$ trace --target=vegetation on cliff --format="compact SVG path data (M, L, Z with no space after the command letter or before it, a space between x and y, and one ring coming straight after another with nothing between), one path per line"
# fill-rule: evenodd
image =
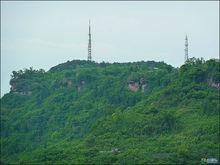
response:
M162 62L145 61L129 63L99 63L77 60L71 61L55 66L48 71L29 69L17 71L13 71L11 78L11 91L1 98L1 163L39 163L86 164L91 163L110 164L144 164L151 163L162 164L179 163L198 164L203 156L219 158L219 96L220 82L219 61L212 59L207 61L193 58L179 68L175 68Z

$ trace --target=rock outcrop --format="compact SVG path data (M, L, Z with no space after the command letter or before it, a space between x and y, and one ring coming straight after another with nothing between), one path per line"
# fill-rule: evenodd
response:
M145 92L147 88L147 83L145 79L144 78L140 78L140 80L139 81L131 80L128 82L128 87L131 91L136 92L139 90L142 90L140 91Z
M214 88L220 89L220 83L216 83L211 81L207 83L210 84L208 85Z
M18 79L14 79L10 81L10 85L11 85L10 91L16 94L25 96L29 96L33 93L32 92L30 89L30 85L23 81L21 80L23 79L20 79L16 80Z

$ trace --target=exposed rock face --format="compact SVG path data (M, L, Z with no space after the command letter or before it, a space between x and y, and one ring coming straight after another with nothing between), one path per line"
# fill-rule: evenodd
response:
M212 79L214 78L211 78L207 79L207 82L209 86L215 88L220 89L220 82L216 82Z
M139 83L138 82L130 81L129 84L129 89L134 92L137 92L139 89Z
M17 89L16 88L15 84L12 84L10 89L12 92L16 92Z
M66 79L63 79L61 83L62 85L63 86L69 88L71 88L73 84L73 81L70 79L64 78Z
M145 92L147 88L147 84L145 79L144 78L140 78L140 80L138 81L132 81L132 80L128 82L128 87L131 91L136 92L137 92L140 88L142 92Z
M209 86L219 89L220 89L220 83L210 82L209 81Z
M13 92L16 92L17 90L16 80L10 80L10 84L11 86L10 90Z
M30 90L30 86L28 84L23 82L22 80L17 80L15 79L10 81L11 89L10 87L11 92L12 92L19 95L28 96L32 95L32 91Z
M85 85L85 81L83 80L82 80L78 83L74 83L74 80L70 78L65 78L63 79L57 83L58 87L61 88L76 88L78 92L82 90L83 89Z

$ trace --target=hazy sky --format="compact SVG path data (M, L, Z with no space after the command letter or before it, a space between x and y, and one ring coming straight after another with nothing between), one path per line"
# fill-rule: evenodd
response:
M122 2L110 1L77 2L71 1L55 1L39 2L35 1L23 2L1 2L1 95L9 91L9 85L10 75L12 71L31 67L38 69L42 68L46 70L60 63L75 59L87 60L88 26L88 22L91 18L92 42L92 59L98 62L104 61L107 62L120 62L148 60L163 61L176 67L184 63L184 42L186 33L189 39L189 57L205 57L203 59L218 58L219 54L219 6L217 1L206 2L202 1L193 2L185 1L176 2L172 1L158 1L154 2L146 1L126 1Z

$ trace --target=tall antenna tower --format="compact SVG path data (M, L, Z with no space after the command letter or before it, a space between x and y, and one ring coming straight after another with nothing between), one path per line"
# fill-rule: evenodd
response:
M186 34L185 41L185 50L184 48L185 52L185 63L188 59L188 39Z
M89 34L88 48L88 61L91 61L92 60L91 53L91 32L90 23L90 19L89 21L89 32L88 36Z

